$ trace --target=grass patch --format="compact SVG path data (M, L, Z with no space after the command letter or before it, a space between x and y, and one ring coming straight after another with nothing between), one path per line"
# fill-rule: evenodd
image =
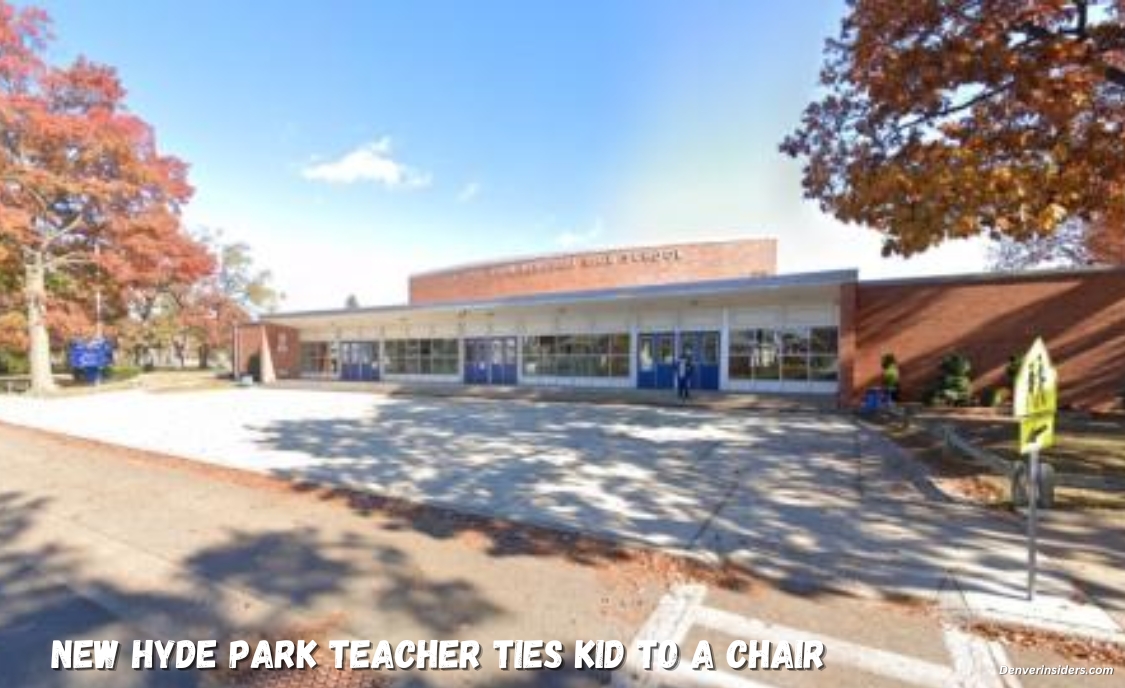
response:
M1012 419L999 416L925 410L915 413L916 423L905 428L898 419L886 417L875 420L886 435L929 467L939 488L957 497L990 506L1011 507L1009 477L956 452L946 451L941 440L925 429L922 423L950 425L965 439L1008 460L1023 460L1017 452L1016 442L1017 426ZM1125 416L1094 417L1063 413L1059 417L1056 435L1058 444L1043 453L1043 458L1054 466L1060 477L1066 474L1095 478L1082 487L1060 484L1056 489L1055 507L1059 509L1104 509L1125 510ZM1098 479L1104 479L1104 489L1098 488Z

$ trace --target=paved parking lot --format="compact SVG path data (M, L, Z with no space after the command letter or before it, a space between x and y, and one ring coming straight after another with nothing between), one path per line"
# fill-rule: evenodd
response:
M167 394L126 392L46 400L0 398L0 419L100 440L300 480L353 487L423 503L731 560L794 589L828 589L928 596L955 590L958 595L1017 600L1023 595L1025 549L1020 523L997 514L937 501L910 481L909 468L885 443L840 414L714 412L692 409L385 396L355 393L252 389ZM1068 583L1048 572L1042 582L1064 605L1073 595ZM1112 623L1096 613L1074 617L1094 625Z

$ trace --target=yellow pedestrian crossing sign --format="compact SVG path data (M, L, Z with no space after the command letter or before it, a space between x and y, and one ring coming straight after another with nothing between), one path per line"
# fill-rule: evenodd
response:
M1038 337L1024 357L1016 379L1013 400L1013 414L1020 422L1019 444L1021 453L1027 453L1034 444L1041 449L1054 445L1055 417L1057 409L1057 373L1052 365L1045 343Z

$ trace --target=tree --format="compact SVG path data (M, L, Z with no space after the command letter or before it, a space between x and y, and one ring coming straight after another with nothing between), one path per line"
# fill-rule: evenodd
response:
M235 327L254 315L275 310L285 295L273 288L271 271L256 268L248 244L240 242L223 243L221 231L201 230L199 240L208 246L215 258L217 269L213 275L182 296L178 302L184 310L186 326L192 329L198 342L200 367L208 367L210 353L231 341Z
M1121 233L1125 214L1125 156L1122 152L1125 105L1125 3L1112 0L851 0L839 37L826 43L821 97L806 108L799 128L782 142L780 150L803 161L804 194L842 221L865 225L884 235L883 254L911 255L950 238L984 235L1021 242L1049 236L1068 223L1100 220Z
M354 294L349 294L345 301L345 308L351 310L358 309L360 306L358 299Z
M91 286L101 284L111 296L128 287L153 281L152 269L178 270L165 262L170 245L185 248L191 243L181 229L179 210L191 195L184 162L158 152L152 128L124 107L125 92L113 69L81 58L62 68L45 62L49 20L44 11L34 7L17 8L0 0L0 261L15 273L24 301L33 392L49 391L52 387L48 317L52 294L88 293Z
M1075 267L1105 265L1125 265L1125 233L1113 229L1097 223L1072 221L1063 224L1051 235L1034 237L1025 241L1003 238L990 247L989 260L993 269L1002 271L1021 270L1037 267Z

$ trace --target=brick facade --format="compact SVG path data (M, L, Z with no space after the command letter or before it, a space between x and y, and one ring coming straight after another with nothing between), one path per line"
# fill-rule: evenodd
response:
M880 359L883 353L893 353L899 361L902 393L907 400L920 400L936 381L941 357L954 351L967 355L973 364L974 389L1005 384L1004 370L1011 355L1024 352L1037 335L1044 337L1060 375L1060 404L1093 409L1113 407L1125 386L1125 269L1099 271L927 279L858 283L856 297L855 365L851 375L847 375L846 397L856 404L865 388L879 384L881 373ZM842 304L842 320L848 309Z
M777 244L775 239L751 239L732 241L693 243L567 254L448 269L410 276L409 299L412 304L481 300L544 293L552 293L771 275L776 274Z
M235 330L235 367L236 377L248 373L250 358L261 351L262 332L266 333L275 373L278 379L299 377L300 353L299 331L294 328L271 323L254 323L240 326Z

